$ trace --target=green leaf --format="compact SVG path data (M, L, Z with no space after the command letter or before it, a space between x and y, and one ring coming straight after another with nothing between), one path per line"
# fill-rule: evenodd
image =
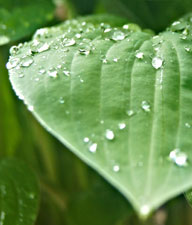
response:
M168 200L186 190L192 186L191 144L192 120L191 108L192 100L191 95L192 81L191 76L192 60L191 15L173 24L169 29L155 37L151 32L144 32L136 25L130 24L122 26L121 20L106 16L98 20L94 17L82 18L78 20L72 20L58 26L37 31L32 41L21 46L12 48L10 60L7 66L9 70L11 83L19 98L24 100L28 107L44 127L75 153L79 157L96 170L120 191L130 201L141 216L145 217L152 211Z
M13 224L16 225L24 224L27 225L33 225L35 221L37 215L39 202L39 191L36 178L31 170L24 164L17 160L11 159L5 159L0 162L0 224L7 225Z
M34 1L26 0L11 0L3 1L5 0L0 0L0 46L8 43L11 41L15 41L25 37L31 34L38 28L42 26L47 24L49 21L53 19L54 6L51 0L32 0Z
M192 5L192 1L190 0L182 0L184 1L178 0L136 0L132 1L124 0L104 0L105 7L107 12L112 12L118 14L118 15L127 17L130 20L134 22L139 24L144 27L147 27L156 31L162 31L167 25L175 20L179 17L191 11Z

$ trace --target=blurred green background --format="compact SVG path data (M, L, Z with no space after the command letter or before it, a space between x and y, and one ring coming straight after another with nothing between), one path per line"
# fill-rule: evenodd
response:
M9 48L13 45L20 43L18 41L10 44L0 47L0 145L0 157L13 157L21 159L29 165L34 171L38 178L41 191L41 201L40 210L36 224L39 225L138 225L142 224L153 225L192 225L192 210L188 205L183 195L171 201L154 213L148 221L144 223L140 221L127 200L116 190L94 171L82 162L38 124L31 114L26 108L22 101L18 100L13 91L9 82L8 73L5 66L9 56ZM105 12L105 4L98 3L96 0L73 0L67 5L61 5L61 1L55 0L58 5L55 14L55 19L46 25L50 26L58 22L74 15L81 14ZM180 8L179 15L184 11ZM30 39L30 36L22 41ZM163 25L157 28L158 31ZM108 5L110 1L106 1ZM108 11L114 11L113 9Z

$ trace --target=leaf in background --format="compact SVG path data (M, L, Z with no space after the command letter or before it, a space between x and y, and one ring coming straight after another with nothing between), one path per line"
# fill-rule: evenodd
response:
M122 25L122 21L108 16L103 18L98 20L94 17L82 18L78 20L71 20L57 27L40 29L35 35L32 41L22 46L11 48L12 55L7 65L9 69L11 82L15 91L45 128L67 146L78 156L95 169L128 198L141 216L145 216L169 199L192 187L192 167L191 162L192 158L191 147L192 117L190 105L192 104L191 91L192 86L191 71L192 66L191 17L189 16L176 22L165 32L155 36L148 32L142 32L138 26L131 24Z
M5 159L0 162L0 224L7 225L13 224L16 225L23 225L21 224L29 225L33 225L35 221L38 212L39 198L39 191L37 181L32 171L24 164L19 161L11 159Z
M53 19L54 7L54 6L51 0L32 0L34 1L28 0L0 0L0 46L9 43L10 41L14 41L25 37L31 34L32 33L38 28L48 23L49 21Z
M112 12L118 14L118 15L127 17L129 20L139 24L140 25L146 28L146 27L154 30L158 32L164 30L167 25L175 20L179 17L187 13L192 11L192 1L190 0L182 0L184 1L178 0L136 0L132 1L126 0L104 0L105 7L107 12Z

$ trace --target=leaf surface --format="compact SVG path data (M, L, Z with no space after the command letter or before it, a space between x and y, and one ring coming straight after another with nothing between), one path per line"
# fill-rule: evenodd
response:
M0 162L0 224L7 225L13 224L16 225L23 225L21 224L29 225L33 225L35 221L37 215L39 202L39 191L36 178L31 170L24 164L19 161L11 159L5 159Z
M44 127L75 153L79 157L95 169L129 199L137 211L144 217L169 199L192 187L192 167L191 163L192 155L191 150L192 116L190 107L192 103L191 90L192 86L191 71L192 67L191 17L187 17L174 24L166 31L154 37L152 32L143 32L137 25L129 24L123 25L123 20L108 16L98 19L91 17L68 21L60 26L42 29L35 34L33 40L22 47L14 47L11 51L12 55L7 66L9 70L11 83L19 98L24 100L28 107Z

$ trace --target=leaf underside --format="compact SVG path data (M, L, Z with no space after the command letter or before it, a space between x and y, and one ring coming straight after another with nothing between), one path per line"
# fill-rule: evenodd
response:
M5 159L0 162L0 224L7 225L13 224L15 225L19 225L23 224L28 225L33 225L35 221L37 215L39 202L39 191L36 178L35 177L31 170L22 163L16 160L10 159Z
M51 0L35 0L31 1L27 0L9 0L3 1L5 0L0 0L0 46L8 43L11 41L15 41L25 37L29 35L35 31L38 28L46 24L53 18L54 6Z
M68 21L60 26L42 30L37 32L32 41L23 46L13 50L8 65L12 85L17 94L25 103L44 127L56 137L84 161L95 169L121 192L133 205L140 215L144 216L171 198L190 188L192 184L192 154L191 150L192 120L191 108L192 100L191 94L192 84L191 72L192 66L192 41L190 31L191 27L190 16L174 24L171 28L155 37L149 32L143 32L138 26L131 24L122 28L124 21L107 16L98 20L94 17ZM179 166L169 159L170 152L177 148L184 152L188 163L184 166ZM160 60L161 66L151 64L155 58ZM46 47L38 53L38 46L42 46L42 43L46 43Z

